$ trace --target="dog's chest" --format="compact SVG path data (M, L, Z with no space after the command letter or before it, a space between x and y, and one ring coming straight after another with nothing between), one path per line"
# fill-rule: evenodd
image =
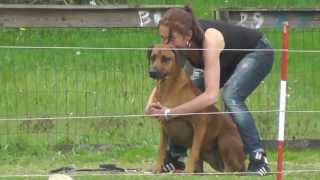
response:
M188 93L184 92L189 90L184 90L182 91L171 92L170 94L166 94L166 95L159 98L158 101L163 105L169 108L173 108L180 105L185 103L191 100L195 97L195 95L190 93Z
M168 136L171 139L177 144L187 146L185 147L189 147L192 145L193 133L193 128L190 122L182 120L174 120L166 123L163 127Z

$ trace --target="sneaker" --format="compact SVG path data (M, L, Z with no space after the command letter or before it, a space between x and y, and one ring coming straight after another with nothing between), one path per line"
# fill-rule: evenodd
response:
M166 153L166 156L164 164L162 167L162 172L166 172L179 171L183 171L185 169L185 165L184 161L185 157L180 155L176 156L172 156L172 155L168 150Z
M271 171L268 165L268 160L267 162L266 154L263 152L254 152L250 157L250 162L248 168L248 172L253 172L255 176L256 175L262 176L271 175L270 173Z

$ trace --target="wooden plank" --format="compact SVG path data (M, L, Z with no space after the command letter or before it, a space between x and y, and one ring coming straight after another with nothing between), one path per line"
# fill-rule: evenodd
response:
M130 6L126 5L108 6L72 6L50 5L0 5L0 27L153 27L158 25L158 23L165 11L172 7L181 7L179 6Z
M296 140L285 140L285 148L294 149L320 149L320 140L318 139L298 139ZM267 149L277 149L277 141L275 140L265 140L261 142L263 143L263 146Z
M216 16L219 20L230 22L230 23L252 28L257 29L262 27L265 28L282 28L282 22L287 21L289 22L290 27L299 28L303 28L308 27L312 28L316 27L320 27L320 9L240 9L225 8L216 10Z
M71 150L75 148L87 149L92 150L112 150L112 149L121 147L122 148L134 148L138 147L138 145L126 144L83 144L79 145L75 144L63 144L61 145L55 145L51 147L55 150L59 150L66 151ZM320 140L318 139L299 139L295 140L286 140L285 143L285 148L290 149L302 150L305 149L320 149ZM276 150L277 148L277 141L275 140L263 140L262 143L265 149L271 149Z

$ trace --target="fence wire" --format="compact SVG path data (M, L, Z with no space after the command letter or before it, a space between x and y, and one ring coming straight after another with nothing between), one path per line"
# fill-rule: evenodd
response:
M154 83L147 75L148 63L145 52L150 45L160 42L156 31L152 29L105 29L101 28L91 29L76 29L30 29L26 30L12 29L1 29L1 33L7 36L0 36L1 40L0 53L3 59L0 63L0 119L9 121L1 121L0 141L3 145L21 141L27 141L41 143L49 146L63 144L85 144L132 143L130 139L131 135L140 134L139 138L134 143L148 142L154 144L158 142L158 124L146 117L142 117L144 106ZM288 90L288 113L288 118L286 132L287 139L319 138L319 125L316 111L320 109L317 90L320 85L316 79L319 74L318 70L319 54L319 44L320 32L316 28L306 30L290 30ZM275 49L275 63L271 74L265 79L254 93L246 100L251 111L272 111L268 113L254 113L254 117L263 139L276 139L277 129L277 111L280 71L281 31L268 29L264 31ZM152 134L150 138L143 135L145 133ZM124 115L138 116L129 118Z

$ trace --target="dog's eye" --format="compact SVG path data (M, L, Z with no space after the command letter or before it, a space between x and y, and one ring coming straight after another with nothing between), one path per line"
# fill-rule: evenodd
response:
M163 62L161 63L168 63L170 60L170 58L166 57L162 57L161 61Z

